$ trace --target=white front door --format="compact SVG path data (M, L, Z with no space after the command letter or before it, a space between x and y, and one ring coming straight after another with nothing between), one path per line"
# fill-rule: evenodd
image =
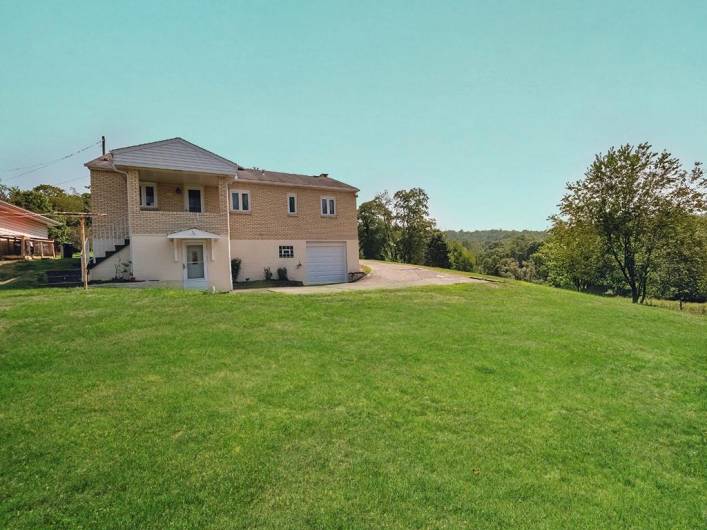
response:
M190 288L207 288L207 271L204 247L204 243L185 243L185 250L184 277L184 286Z

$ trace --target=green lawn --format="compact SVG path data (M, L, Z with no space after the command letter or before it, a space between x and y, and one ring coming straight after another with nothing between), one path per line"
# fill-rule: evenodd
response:
M55 259L0 261L0 291L12 288L13 289L32 288L47 284L46 272L52 270L74 270L80 267L80 258L60 258Z
M5 528L204 528L463 528L704 528L707 500L707 318L516 282L307 296L260 293L217 295L149 289L13 290L0 293L0 527Z

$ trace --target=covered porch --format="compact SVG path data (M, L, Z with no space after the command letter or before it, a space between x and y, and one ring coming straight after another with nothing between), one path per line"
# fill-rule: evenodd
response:
M228 187L233 177L186 171L140 169L128 170L127 189L130 233L135 234L171 234L189 227L216 234L227 232L229 204L228 206Z

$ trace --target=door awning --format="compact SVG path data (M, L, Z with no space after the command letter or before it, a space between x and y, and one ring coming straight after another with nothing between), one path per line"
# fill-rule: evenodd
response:
M167 236L167 238L172 240L185 239L212 239L210 240L221 239L218 235L194 228L181 231L172 233Z

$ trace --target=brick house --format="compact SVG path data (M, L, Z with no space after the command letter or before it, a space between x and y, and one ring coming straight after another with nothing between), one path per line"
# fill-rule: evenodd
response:
M92 212L106 214L93 219L92 234L94 258L90 272L91 280L110 280L128 263L135 279L177 286L225 291L232 289L230 266L232 257L242 261L238 281L263 279L265 266L275 275L279 267L286 267L289 279L309 284L346 282L352 272L359 272L356 203L357 189L325 175L313 176L248 169L182 139L176 138L114 150L85 164L90 169Z

